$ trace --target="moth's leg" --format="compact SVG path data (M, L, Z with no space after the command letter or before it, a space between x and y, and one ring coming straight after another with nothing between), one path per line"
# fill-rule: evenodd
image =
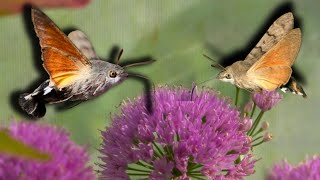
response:
M93 96L95 96L97 92L98 91L105 85L105 81L104 83L101 83L96 89L93 93Z
M59 100L55 101L51 101L47 103L49 104L54 104L64 102L68 100L74 96L72 95L71 95L69 97Z

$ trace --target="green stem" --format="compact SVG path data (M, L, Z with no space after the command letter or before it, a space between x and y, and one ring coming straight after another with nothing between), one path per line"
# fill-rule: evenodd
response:
M195 165L190 168L190 171L194 170L198 168L202 167L202 165L198 164Z
M164 150L167 154L167 157L172 160L174 159L173 152L171 146L166 146L165 145Z
M256 107L256 103L254 103L252 111L250 117L251 119L253 117Z
M187 168L187 170L188 172L193 169L193 167L197 164L195 164L191 162L189 162Z
M262 136L260 136L251 141L253 142L258 140L264 137Z
M259 134L259 133L263 131L263 129L261 127L257 132L252 135L252 137L254 137Z
M253 145L252 144L252 148L259 145L263 143L264 141L262 139L262 141Z
M207 180L205 178L201 178L205 176L201 175L188 175L191 177L195 179L202 180ZM199 176L200 176L200 177L199 178Z
M200 173L189 173L186 175L191 176L202 176L202 177L204 176Z
M235 106L237 106L239 97L239 94L240 88L236 87L236 95L235 102Z
M139 161L136 163L136 164L144 167L149 169L153 170L153 167L152 166L148 164L146 165Z
M127 170L136 171L140 172L151 173L151 171L143 170L130 167L128 167Z
M200 171L195 171L191 172L186 173L188 174L195 175L202 175Z
M126 173L130 176L148 176L151 174L138 173Z
M152 143L163 158L164 155L163 152L161 150L153 140Z
M159 160L162 156L158 153L160 152L157 152L157 150L152 151L154 152L153 156L155 159L159 158Z
M263 116L264 112L264 111L261 110L261 111L258 116L254 122L254 123L249 134L249 136L253 136L252 135L257 127L259 123Z

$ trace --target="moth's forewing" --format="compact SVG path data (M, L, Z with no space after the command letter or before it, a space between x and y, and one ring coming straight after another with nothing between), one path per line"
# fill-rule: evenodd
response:
M290 11L280 17L271 25L267 31L247 56L245 59L246 63L250 63L252 65L258 60L276 44L284 37L288 34L289 31L293 29L294 25L294 20L293 15Z
M87 71L91 66L91 62L84 56L64 33L55 25L53 21L38 9L32 9L32 19L34 24L34 28L36 33L40 40L40 44L42 51L42 55L43 65L50 77L50 85L52 85L59 89L61 89L73 83L74 80L77 79L80 74L86 74L82 72Z
M44 48L42 54L43 59L45 59L43 65L46 70L50 76L50 82L53 83L56 88L61 89L70 85L80 76L81 76L85 73L83 73L84 70L88 71L87 67L82 64L78 61L74 61L72 57L69 57L65 55L58 50L54 48Z

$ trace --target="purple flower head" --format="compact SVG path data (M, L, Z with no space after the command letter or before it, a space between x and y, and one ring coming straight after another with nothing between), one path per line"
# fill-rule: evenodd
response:
M263 90L262 92L258 93L254 93L252 99L253 97L253 100L260 109L265 112L269 110L280 102L283 97L283 96L278 93L277 90L271 91L267 91Z
M209 90L203 90L199 93L193 92L192 97L190 91L182 88L177 88L170 90L167 86L156 90L152 97L153 107L153 111L150 115L147 110L144 98L137 98L133 102L129 101L122 106L121 114L114 117L111 126L102 132L103 142L101 149L103 165L101 164L102 169L101 176L107 179L132 179L142 178L161 179L175 177L181 179L202 178L206 177L212 179L243 179L243 177L254 173L253 169L255 160L249 154L251 144L250 140L246 134L252 122L248 120L242 120L238 111L229 105L226 101L221 99L213 92Z
M89 159L88 155L85 149L76 144L70 140L69 135L65 131L49 125L35 123L15 122L9 126L8 130L11 135L24 143L42 151L50 154L52 159L47 162L40 162L33 160L21 159L21 158L5 155L0 155L0 179L6 179L10 180L17 179L31 180L54 179L64 179L62 180L72 179L87 180L94 179L94 173L92 167L87 166Z
M320 178L320 155L319 157L315 157L312 159L299 164L298 166L293 166L288 163L284 160L282 164L278 164L274 166L268 176L268 180L319 180Z

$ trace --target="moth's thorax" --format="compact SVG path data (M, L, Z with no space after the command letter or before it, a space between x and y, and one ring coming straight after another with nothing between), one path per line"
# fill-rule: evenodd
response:
M240 61L242 60L238 61L227 67L228 68L231 73L232 71L232 73L235 78L240 77L246 74L246 73L250 67L245 61Z
M248 79L243 78L239 78L235 80L235 85L240 88L249 90L250 91L258 91L262 89L259 87L254 83Z

